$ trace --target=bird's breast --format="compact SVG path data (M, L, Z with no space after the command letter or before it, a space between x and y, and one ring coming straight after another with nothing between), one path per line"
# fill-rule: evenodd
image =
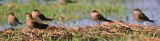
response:
M92 19L96 21L98 20L97 14L92 13L91 16Z
M32 13L32 18L36 18L37 16L37 14L36 13Z
M31 18L27 18L26 23L27 26L32 26L32 19Z

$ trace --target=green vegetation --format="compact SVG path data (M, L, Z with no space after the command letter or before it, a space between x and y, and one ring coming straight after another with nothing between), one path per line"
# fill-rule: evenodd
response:
M126 24L130 27L126 27L126 25L118 24L116 23L111 24L94 26L76 27L73 29L69 28L71 27L59 26L55 26L58 28L48 28L44 30L40 29L31 29L24 26L21 26L21 28L23 27L24 29L15 30L9 29L1 31L0 32L0 40L13 41L19 40L20 41L24 40L29 41L39 40L50 41L86 41L105 41L131 41L129 40L137 41L158 40L160 40L160 30L156 30L158 29L158 27L152 26L148 26L132 25ZM25 22L26 18L25 14L26 12L30 12L31 13L33 9L38 9L41 13L50 18L54 18L54 22L55 20L59 20L59 17L64 17L63 21L68 21L66 22L72 21L78 19L80 19L90 17L90 14L92 10L96 10L100 12L103 16L108 17L106 16L111 15L114 17L118 15L119 19L121 16L125 16L126 15L122 12L125 8L126 7L121 7L119 3L124 2L124 1L120 0L122 1L116 0L116 2L115 3L111 3L114 1L98 0L75 0L78 2L74 3L71 3L59 5L57 0L55 3L47 4L43 4L36 2L39 0L29 0L29 3L27 4L23 4L16 2L12 1L5 5L0 5L0 26L6 27L8 14L10 12L14 12L16 16L19 20L21 22ZM123 24L125 24L124 22ZM24 24L25 26L25 23Z
M0 21L3 22L7 22L6 19L7 21L8 13L10 12L14 12L17 17L19 20L24 22L25 18L25 14L26 12L30 12L31 14L32 10L37 9L43 14L48 17L53 18L55 19L53 20L57 20L57 16L58 17L62 15L66 15L62 17L66 17L65 18L64 20L66 21L70 20L69 21L77 19L81 19L84 18L89 17L89 15L92 10L96 10L98 11L105 16L109 15L107 14L117 13L121 10L123 9L121 8L120 4L116 3L115 5L112 5L108 3L104 0L103 1L103 3L101 3L101 2L97 0L96 2L89 2L92 0L84 0L80 1L82 0L77 0L77 3L71 3L60 5L57 4L59 3L50 4L46 4L44 5L38 4L38 1L37 3L30 0L28 4L21 4L14 2L10 2L10 3L6 5L2 5L0 9L1 9L0 12L0 19L1 17Z

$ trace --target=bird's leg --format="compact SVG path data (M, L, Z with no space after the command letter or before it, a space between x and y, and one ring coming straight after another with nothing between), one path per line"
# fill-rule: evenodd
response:
M146 22L144 22L144 25L147 26Z
M9 29L14 30L14 26L13 26Z
M12 26L11 29L14 29L14 26Z
M140 26L140 21L139 24Z
M13 26L10 27L13 28Z
M97 21L97 25L100 25L99 21L98 23Z
M13 30L17 30L18 29L15 25L13 29Z
M157 25L153 22L152 21L152 25L156 26Z
M140 28L140 23L142 22L139 22L139 26Z
M100 25L100 22L97 24Z
M95 25L98 25L98 21L97 24Z

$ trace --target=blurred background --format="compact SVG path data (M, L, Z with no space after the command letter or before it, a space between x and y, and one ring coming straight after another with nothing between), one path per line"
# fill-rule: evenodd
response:
M141 9L145 14L145 15L149 17L149 19L154 20L156 25L159 26L160 26L160 21L159 21L160 16L159 12L160 14L160 0L0 0L0 30L6 29L12 27L7 24L7 18L9 14L9 12L13 12L20 22L25 23L22 25L17 26L17 28L24 28L25 26L26 17L25 14L26 12L30 12L31 13L34 9L38 9L40 12L41 13L45 15L45 16L50 18L54 18L53 21L45 21L44 23L56 26L57 25L62 25L67 26L73 28L74 28L78 26L95 25L96 25L96 22L91 19L90 16L92 10L96 10L102 14L105 18L116 21L121 20L128 24L138 24L138 22L134 20L133 15L132 17L133 11L136 7L137 8ZM144 22L148 25L152 25L152 23L148 22ZM141 24L144 25L144 24L145 23Z

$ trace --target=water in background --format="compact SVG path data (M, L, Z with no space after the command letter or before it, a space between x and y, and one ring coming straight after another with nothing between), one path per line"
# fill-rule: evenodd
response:
M146 16L148 16L149 19L154 20L156 25L160 26L160 20L159 22L160 18L159 20L160 16L160 13L159 15L160 11L160 7L159 9L160 5L158 4L160 4L160 0L126 0L122 2L121 5L122 7L126 7L127 9L125 11L121 11L126 15L121 15L121 18L117 17L109 16L104 16L108 19L113 20L117 21L117 20L121 19L127 23L132 24L137 23L138 25L138 22L134 20L133 16L132 15L134 9L137 8L141 9L142 11L143 12L144 12ZM80 19L69 22L64 22L63 24L66 26L68 26L72 28L78 26L92 25L96 25L96 22L94 21L89 17L88 18ZM53 4L57 2L58 0L43 2L45 1L41 0L38 2L43 5L44 4ZM21 3L25 4L28 3L28 0L22 0L17 2ZM59 21L54 21L56 22L51 22L48 24L55 25L59 24ZM6 4L11 0L7 0L3 1L0 1L0 3L5 4ZM153 23L147 22L146 21L145 24L150 25ZM7 28L9 28L11 26L8 26L7 22L5 26ZM26 25L21 25L23 26L17 26L19 27L23 27ZM4 29L1 25L0 28L0 29ZM90 13L86 14L89 16L90 16ZM143 26L144 24L144 23L142 24ZM114 4L114 1L113 2Z
M158 7L160 7L159 3L160 5L160 0L126 0L120 4L122 5L120 6L125 7L126 5L127 9L125 11L121 11L126 15L121 15L121 18L115 17L113 19L113 16L108 16L105 18L109 19L117 21L117 20L121 19L125 22L131 24L135 24L133 23L139 24L135 19L134 21L133 15L132 17L133 11L136 7L137 8L141 9L144 14L145 12L146 17L147 15L150 20L154 20L155 21L155 25L160 26L160 20L159 22L160 18L160 8ZM94 21L90 18L86 18L81 20L76 20L73 22L68 22L71 24L84 26L87 25L96 25L96 22ZM145 21L147 22L143 22L142 25L153 25L153 23L149 22ZM65 25L67 25L66 23Z

